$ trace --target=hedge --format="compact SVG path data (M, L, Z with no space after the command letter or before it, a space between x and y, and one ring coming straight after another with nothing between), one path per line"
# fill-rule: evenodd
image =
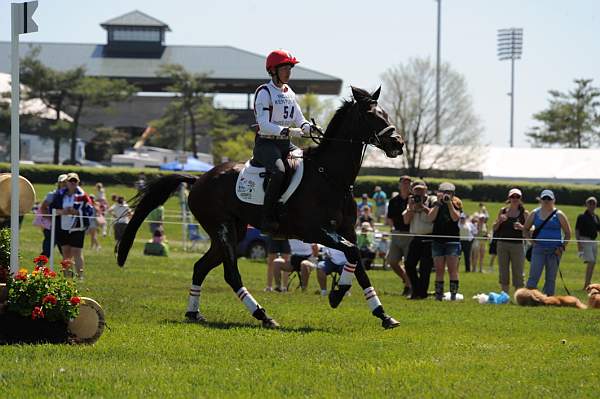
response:
M588 185L536 182L488 180L450 180L456 187L456 192L459 197L475 201L488 202L501 202L506 200L509 189L515 187L522 190L525 202L534 202L543 189L551 189L555 194L558 204L575 205L582 205L589 196L600 198L600 185ZM357 197L366 192L371 196L375 186L379 186L389 195L393 192L398 190L398 177L366 176L359 176L355 183L354 192ZM426 180L429 190L435 190L440 183L448 180L431 178Z
M39 183L54 184L60 174L74 172L78 174L83 184L88 186L93 185L98 182L111 185L119 184L128 186L132 186L138 179L140 173L144 173L147 181L170 174L175 172L162 171L150 168L114 167L101 168L99 167L86 167L69 165L27 164L20 164L20 174L29 180L33 183ZM10 164L6 163L0 163L0 173L10 173Z
M533 202L542 190L547 188L553 190L557 198L557 203L571 205L582 205L589 196L593 195L600 199L600 185L587 185L535 182L510 181L460 180L451 180L455 184L458 197L485 202L500 202L505 200L509 189L513 187L519 188L523 191L525 202ZM92 185L98 182L111 185L118 184L132 186L138 178L139 174L143 172L148 180L174 173L147 168L114 167L106 168L86 167L67 165L50 165L34 164L34 165L20 165L20 173L33 183L41 183L54 184L60 173L77 172L84 185ZM372 194L375 186L380 186L388 195L398 190L398 177L386 176L358 176L354 188L354 195L359 196L363 193ZM427 182L430 190L435 190L443 180L438 178L427 178ZM6 163L0 163L0 173L10 173L10 165Z

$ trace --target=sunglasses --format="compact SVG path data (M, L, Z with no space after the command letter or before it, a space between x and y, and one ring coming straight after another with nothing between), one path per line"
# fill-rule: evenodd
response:
M548 196L543 196L545 197L541 197L541 200L546 201L550 201L554 199Z
M522 197L519 195L512 195L508 198L515 199L519 199Z
M71 179L67 181L73 183L78 183L78 180L76 179Z

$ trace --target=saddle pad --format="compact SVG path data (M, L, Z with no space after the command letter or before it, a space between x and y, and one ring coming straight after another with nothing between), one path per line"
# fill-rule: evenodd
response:
M239 175L236 184L236 195L240 201L257 205L263 205L265 193L263 187L265 168L252 166L248 160ZM304 166L302 157L295 160L297 165L294 171L289 185L280 198L280 202L286 203L299 185L302 179Z

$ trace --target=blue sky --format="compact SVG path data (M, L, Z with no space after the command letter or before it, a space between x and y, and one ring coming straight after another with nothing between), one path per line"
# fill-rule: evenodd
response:
M273 48L286 48L292 51L307 67L342 78L345 86L342 95L347 96L349 84L370 89L376 88L381 83L381 75L387 68L416 56L435 58L437 3L433 0L356 1L352 0L306 0L293 2L237 1L226 0L212 1L103 0L99 1L69 0L40 0L36 16L40 32L22 36L22 41L39 41L104 43L105 32L98 23L137 9L168 23L172 30L167 36L167 44L230 45L265 55ZM509 133L510 61L499 62L496 57L496 33L499 28L518 27L524 28L524 44L523 57L516 65L515 110L515 142L517 146L529 146L523 133L534 124L532 114L546 107L549 89L569 90L574 78L593 78L596 86L600 86L600 1L594 0L442 0L442 58L466 77L476 113L481 119L485 130L484 141L497 146L508 146ZM0 40L10 40L10 1L2 0L0 12Z

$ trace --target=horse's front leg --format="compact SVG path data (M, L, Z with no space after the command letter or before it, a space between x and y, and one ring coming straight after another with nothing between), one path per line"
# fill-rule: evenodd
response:
M268 316L263 308L258 303L244 286L238 269L236 252L237 238L235 222L226 222L218 227L217 238L222 249L223 254L224 278L251 314L254 317L262 322L263 327L270 328L276 328L280 326L276 321Z
M374 288L372 286L369 278L362 264L359 251L355 244L352 243L337 233L323 230L323 234L319 243L328 247L342 251L346 257L348 263L344 266L339 280L337 289L332 289L329 294L329 300L331 308L336 308L340 304L344 297L351 287L353 278L356 274L357 281L363 290L364 295L372 314L382 320L382 326L387 329L398 327L399 322L390 316L386 314Z

